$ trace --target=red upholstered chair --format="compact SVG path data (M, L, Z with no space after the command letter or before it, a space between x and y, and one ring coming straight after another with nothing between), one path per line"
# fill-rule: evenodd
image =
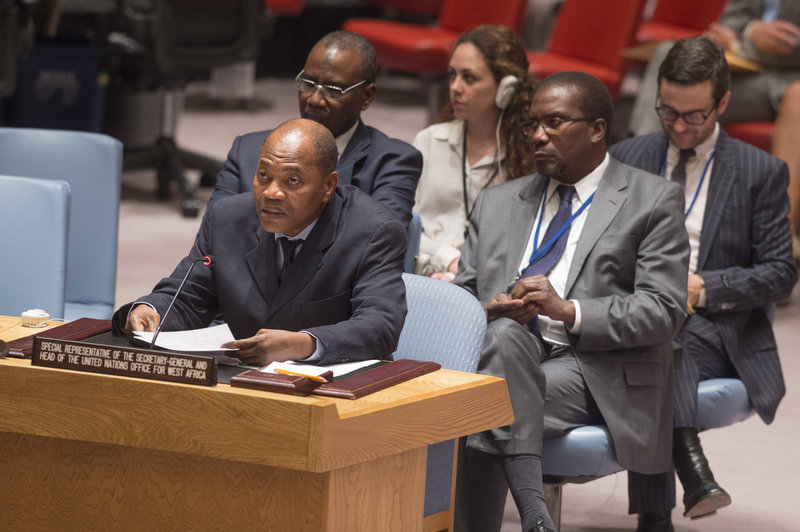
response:
M645 0L565 0L560 11L548 50L542 53L528 52L531 73L540 79L556 72L570 70L586 72L598 78L606 84L614 99L618 98L622 80L626 72L627 65L622 56L622 50L632 43L634 35L642 16Z
M732 137L750 144L770 153L772 148L772 139L774 131L774 123L766 121L749 121L747 122L738 122L729 124L724 127L725 131Z
M345 22L342 29L363 35L376 47L378 65L389 70L412 74L433 75L446 73L453 43L462 32L481 24L491 24L504 25L519 31L526 0L498 0L490 3L485 0L444 0L436 26L430 26L366 18L351 19Z
M647 42L669 40L676 40L701 34L713 22L719 17L728 0L659 0L651 19L641 24L636 36L637 42Z
M264 0L265 6L270 13L275 16L295 16L300 15L304 8L307 0Z
M439 15L444 0L368 0L368 4L382 8L400 14L408 14L428 17L435 17Z

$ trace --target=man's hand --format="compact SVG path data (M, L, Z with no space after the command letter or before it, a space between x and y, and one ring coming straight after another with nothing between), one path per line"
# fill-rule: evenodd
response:
M556 321L562 321L570 328L575 322L575 308L573 303L560 297L553 288L546 276L541 274L521 279L517 282L509 295L513 299L521 299L527 308L529 306L536 310L535 314L544 315Z
M696 274L689 274L688 279L688 302L690 306L695 307L699 300L699 296L704 287L704 282L701 276Z
M293 332L282 330L260 329L256 335L252 337L233 341L222 345L223 348L231 348L240 350L234 355L247 364L262 366L276 361L299 360L309 356L316 350L316 341L311 335L301 332Z
M505 294L499 294L490 301L487 306L487 321L491 322L502 317L509 318L522 324L525 324L538 314L536 309L531 305L525 305L525 302L520 299L513 299Z
M800 37L800 28L790 22L783 20L776 20L769 22L758 21L753 23L750 35L750 39L756 47L763 51L784 57L791 56L794 52Z
M736 33L731 29L713 21L703 35L706 37L714 41L725 50L730 50L736 40Z
M130 313L124 329L130 338L132 331L144 331L153 332L157 329L160 322L160 316L150 305L140 304L135 307Z

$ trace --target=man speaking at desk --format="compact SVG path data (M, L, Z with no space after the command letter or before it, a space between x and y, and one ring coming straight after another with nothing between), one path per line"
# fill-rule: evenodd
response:
M265 140L253 181L253 192L224 198L215 203L203 221L195 245L170 276L160 281L151 294L136 301L128 315L128 304L113 317L118 324L126 320L124 329L154 331L192 261L207 255L214 255L213 266L194 268L165 323L163 330L197 329L207 326L219 310L237 340L222 346L239 349L238 356L246 363L262 365L270 362L302 359L323 364L374 358L389 359L395 350L406 312L404 283L401 276L405 234L404 226L367 195L352 186L337 187L337 150L333 136L324 126L307 119L295 119L280 126Z

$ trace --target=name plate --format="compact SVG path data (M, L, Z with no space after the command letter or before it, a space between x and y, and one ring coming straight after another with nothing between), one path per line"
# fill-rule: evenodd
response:
M84 342L50 338L36 335L34 342L31 363L33 365L114 375L207 386L217 385L217 360L211 356L164 352L145 349L94 344Z

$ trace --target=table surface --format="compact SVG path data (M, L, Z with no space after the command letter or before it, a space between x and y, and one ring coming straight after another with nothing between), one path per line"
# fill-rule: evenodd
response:
M238 388L224 384L208 387L35 366L27 359L0 359L0 380L9 384L0 389L0 431L162 450L317 472L325 471L379 456L385 456L512 422L513 418L505 381L489 376L441 369L355 400L314 396L302 397ZM18 318L0 318L0 338L8 339L31 334L31 329L20 326ZM250 441L247 447L231 446L232 441Z
M5 316L0 316L0 339L7 342L19 338L39 333L63 324L65 322L50 320L45 327L29 327L21 326L21 317Z

